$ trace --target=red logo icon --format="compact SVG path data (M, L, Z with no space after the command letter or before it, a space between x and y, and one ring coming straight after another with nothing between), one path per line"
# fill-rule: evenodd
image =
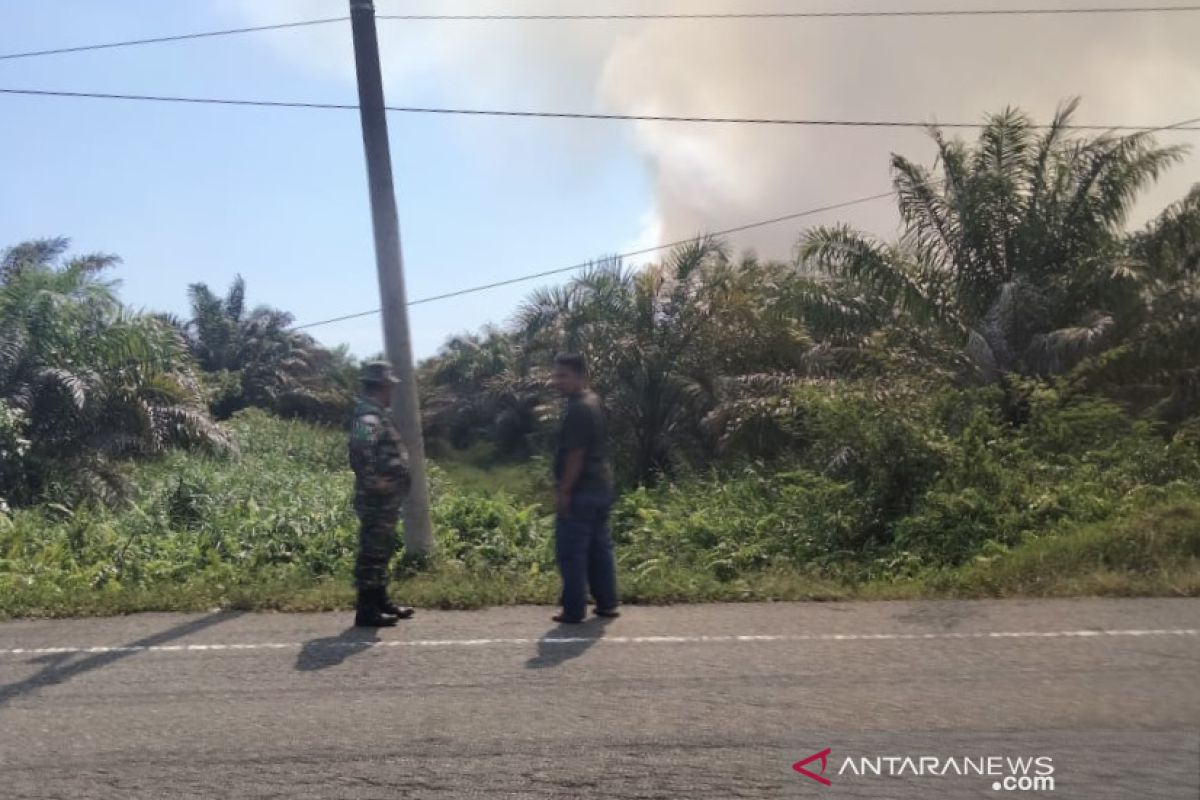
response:
M815 754L793 764L793 768L796 772L825 786L831 786L831 781L823 776L827 766L829 756L831 752L831 748L827 748L822 751ZM807 765L819 760L820 762L820 769L819 773L815 773L805 768Z

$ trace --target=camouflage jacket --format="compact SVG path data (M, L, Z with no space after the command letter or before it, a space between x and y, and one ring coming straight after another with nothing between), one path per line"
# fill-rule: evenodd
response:
M356 504L387 505L399 505L407 494L411 484L406 452L390 415L374 403L366 399L361 399L354 410L349 447L349 460L356 477L355 487ZM396 482L393 488L383 490L379 488L380 481L392 479Z

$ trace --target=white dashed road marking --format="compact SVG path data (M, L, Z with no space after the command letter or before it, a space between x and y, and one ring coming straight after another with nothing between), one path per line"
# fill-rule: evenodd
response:
M213 644L143 645L77 647L0 648L0 655L86 654L153 652L158 653L197 653L231 651L290 650L305 648L336 649L391 648L401 647L436 648L508 646L539 644L551 646L590 643L605 645L639 645L819 642L869 642L947 640L1030 639L1100 639L1118 637L1200 637L1200 629L1130 629L1120 630L1032 631L910 634L891 633L863 634L645 636L450 639L440 640L401 640L298 642L281 643L277 642Z

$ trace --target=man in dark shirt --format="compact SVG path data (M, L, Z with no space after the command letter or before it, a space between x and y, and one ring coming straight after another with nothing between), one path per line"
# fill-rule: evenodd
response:
M556 490L556 556L563 583L561 599L562 612L553 619L561 623L584 622L588 587L596 603L595 613L603 618L619 616L615 564L608 521L613 499L613 482L608 461L604 411L599 397L589 389L584 361L579 355L560 355L555 359L552 380L554 387L568 399L554 463Z

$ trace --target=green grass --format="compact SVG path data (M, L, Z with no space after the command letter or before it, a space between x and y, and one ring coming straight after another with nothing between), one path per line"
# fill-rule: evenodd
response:
M866 488L803 469L748 468L735 473L693 477L677 485L627 494L615 507L613 522L623 599L646 604L724 601L894 599L941 597L1200 596L1200 491L1167 462L1157 463L1154 441L1138 439L1051 465L1012 454L989 492L962 483L961 475L934 483L920 503L894 527L904 535L865 534L878 506ZM345 609L352 604L350 573L357 536L342 434L249 412L230 423L241 454L221 459L179 453L132 471L140 494L122 509L43 507L0 515L0 617L98 615L147 611L228 609L302 611ZM552 521L538 495L542 465L489 465L478 455L442 461L430 470L437 553L425 571L408 571L398 560L396 594L418 607L467 608L517 603L553 603L558 589L552 550Z
M970 599L1016 597L1147 596L1200 597L1200 503L1186 502L1158 507L1107 523L1084 525L1065 533L1033 539L1013 549L952 569L931 570L916 576L855 581L796 568L775 568L723 581L702 570L679 566L649 574L624 569L619 579L625 602L650 605L715 602L892 600L951 598ZM75 593L45 587L5 592L0 601L0 617L109 615L145 611L207 611L214 608L268 611L330 611L350 608L354 597L346 573L316 580L284 570L258 574L253 581L220 581L202 575L179 584L85 590ZM553 604L559 587L554 572L516 574L474 569L442 563L425 572L397 576L395 591L406 602L425 608L467 609L514 604Z
M505 494L527 503L548 502L550 497L549 466L541 461L519 463L505 462L496 458L490 447L483 446L461 451L453 451L433 461L444 475L446 482L460 492L482 494Z
M1011 551L980 557L972 564L931 577L928 583L931 591L966 596L1026 596L1055 597L1088 595L1111 596L1158 595L1200 597L1200 502L1186 501L1159 505L1116 520L1081 525L1065 533L1034 537Z

